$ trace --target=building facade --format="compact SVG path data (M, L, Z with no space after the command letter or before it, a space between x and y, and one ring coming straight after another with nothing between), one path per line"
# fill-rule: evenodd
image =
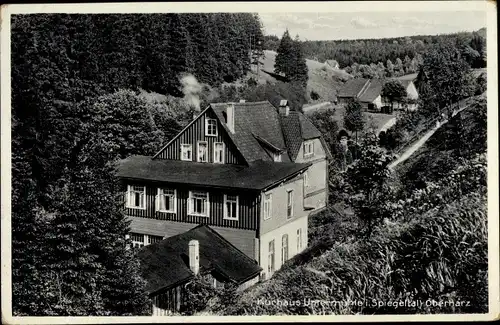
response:
M346 104L350 101L355 100L360 103L364 110L376 112L384 111L383 107L388 107L392 105L387 99L382 97L382 92L384 84L384 81L379 79L371 79L355 78L346 82L337 95L338 102L342 104ZM409 101L401 102L394 102L392 106L394 110L400 110L404 109L413 110L417 109L418 92L412 80L402 80L396 79L405 87Z
M289 259L307 247L308 216L325 208L328 196L327 183L329 153L321 134L303 114L290 110L285 100L277 109L267 101L251 103L221 103L211 104L201 112L177 135L152 157L142 156L132 156L121 161L118 173L123 185L126 214L131 221L131 236L134 246L141 247L186 232L200 225L207 225L246 255L257 262L262 269L260 279L267 279Z

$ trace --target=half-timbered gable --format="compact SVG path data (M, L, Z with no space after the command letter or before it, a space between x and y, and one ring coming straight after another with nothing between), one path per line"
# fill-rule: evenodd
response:
M153 158L158 159L163 159L226 164L246 164L245 160L228 134L228 130L222 126L221 122L218 117L210 106L205 109L177 135L164 146Z

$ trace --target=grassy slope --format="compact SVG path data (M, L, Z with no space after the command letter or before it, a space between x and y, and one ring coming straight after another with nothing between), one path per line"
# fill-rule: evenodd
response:
M453 200L447 205L441 205L439 209L428 208L416 213L411 212L401 220L389 221L380 226L367 245L363 244L364 240L357 240L357 220L351 216L342 216L332 210L312 217L309 224L313 241L306 250L292 259L268 281L258 284L244 292L235 304L237 312L263 314L290 314L324 313L351 314L354 309L335 307L316 308L313 312L310 308L260 307L254 303L259 299L280 299L293 301L299 297L308 297L312 299L340 300L350 297L356 299L394 299L394 292L390 291L393 284L387 276L395 270L390 268L397 266L409 274L421 267L410 263L426 260L427 271L431 272L425 281L434 288L439 284L439 277L443 276L452 288L461 295L467 295L467 289L462 290L459 275L449 271L459 272L454 268L460 268L461 276L469 269L483 262L477 257L484 258L485 240L485 201L477 198L474 193L466 192L460 201ZM411 158L404 164L406 169L422 162L425 166L418 172L439 180L441 175L435 173L437 169L442 169L443 165L437 166L432 170L425 162L430 160L430 164L441 164L439 157L447 156L448 152L436 147L428 147L421 150L419 154ZM474 116L478 114L475 108L461 113L465 125L463 132L467 138L478 129ZM484 264L474 271L483 282L468 281L467 285L472 285L473 295L484 290ZM437 313L440 309L413 310L406 308L398 310L375 310L367 308L363 312L392 313L410 313L414 312ZM408 261L403 254L405 247L414 247L410 245L416 245L413 254L425 254ZM430 243L432 238L442 235L443 230L446 234L442 242ZM484 309L482 298L475 302L477 308ZM442 254L446 254L454 262L443 262ZM467 215L464 206L468 206L475 215ZM429 251L439 251L441 255L424 255ZM446 129L437 131L436 136L442 137ZM431 289L433 293L441 295L443 291ZM404 273L400 281L405 281L409 278ZM442 308L443 312L451 312L450 308ZM443 191L449 190L445 182ZM463 252L471 250L472 254L468 255ZM376 245L372 251L368 251L372 245ZM414 285L420 286L420 279ZM426 241L419 240L426 237Z
M352 78L350 75L343 70L335 70L323 63L317 61L306 59L306 63L308 68L308 74L309 78L307 86L308 94L313 90L320 95L320 99L316 101L310 101L310 103L328 101L334 101L336 94L344 82L343 81ZM277 52L266 50L264 59L257 76L255 69L248 75L256 78L260 82L276 82L275 78L265 72L265 71L273 73L274 71L274 65Z

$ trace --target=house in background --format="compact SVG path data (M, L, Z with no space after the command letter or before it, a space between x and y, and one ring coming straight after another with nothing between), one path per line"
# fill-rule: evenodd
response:
M336 69L336 70L340 68L339 65L339 63L335 60L329 59L331 60L326 60L325 63L326 64L330 66L331 68Z
M419 97L418 92L415 85L413 80L409 79L402 79L394 78L394 80L398 80L405 88L407 92L407 97L411 101L407 103L395 102L393 104L393 108L397 110L402 110L407 109L412 111L417 109L417 101ZM390 102L386 99L382 97L383 106L390 106Z
M380 79L372 79L356 78L347 81L337 94L338 101L342 104L347 104L350 100L355 100L359 101L363 108L367 111L382 111L382 108L390 105L389 101L385 98L382 97L382 92L384 84L384 81ZM403 85L407 91L408 98L416 101L418 98L418 93L412 80L397 80L403 84ZM416 103L403 103L395 102L393 105L394 109L406 109L413 110L417 108Z
M120 161L118 174L124 185L126 214L131 221L131 237L135 246L145 246L186 232L201 224L207 225L242 252L252 259L262 268L260 279L267 279L290 258L304 250L307 245L309 215L320 211L326 207L328 195L328 160L331 156L320 133L303 114L291 110L284 99L277 109L267 101L261 102L219 103L211 104L194 118L188 125L153 156L132 156Z
M381 94L383 86L383 81L378 79L372 79L356 78L347 81L339 91L337 95L338 102L341 104L347 104L349 101L356 100L360 103L365 110L372 111L380 111L382 106L382 101Z
M146 290L149 294L153 303L152 316L166 316L170 311L177 312L186 301L184 285L194 277L198 275L212 282L214 287L223 287L225 283L235 283L240 291L259 281L259 275L262 270L254 260L236 248L219 234L208 226L200 225L186 232L160 241L142 248L138 252L138 256L141 266L141 275L146 281Z

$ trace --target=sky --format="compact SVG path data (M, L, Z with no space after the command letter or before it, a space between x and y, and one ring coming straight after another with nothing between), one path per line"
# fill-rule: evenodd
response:
M259 13L266 35L276 35L281 37L287 27L292 37L298 34L301 40L330 40L353 39L385 38L418 35L431 35L451 33L463 31L474 31L487 26L486 13L482 11L453 11L413 12L409 11L391 12L359 12L351 12L333 13L329 12L313 13L284 12L276 13Z

